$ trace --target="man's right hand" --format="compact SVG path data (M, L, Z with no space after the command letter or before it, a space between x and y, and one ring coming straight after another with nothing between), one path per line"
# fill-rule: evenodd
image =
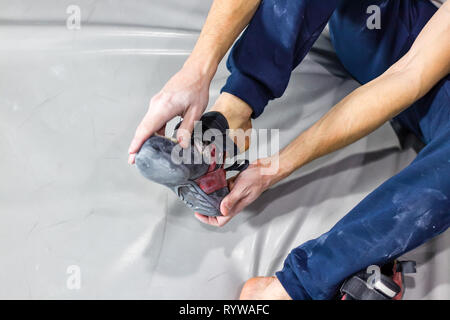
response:
M182 147L188 147L193 129L194 121L198 121L208 104L209 94L209 89L213 74L205 74L200 67L186 63L181 70L172 77L158 94L152 98L147 112L139 125L129 148L129 163L133 164L135 160L135 156L145 141L155 133L164 134L166 123L175 117L180 115L184 119L177 133L177 139Z
M162 90L151 99L148 111L139 125L129 148L129 163L134 164L136 154L147 139L156 132L163 133L167 122L176 116L180 116L184 118L181 126L177 133L177 139L182 147L186 148L189 144L194 125L194 121L199 120L208 103L210 83L219 63L237 37L247 25L259 6L260 0L214 0L210 12L194 49L191 55L181 70L169 80Z

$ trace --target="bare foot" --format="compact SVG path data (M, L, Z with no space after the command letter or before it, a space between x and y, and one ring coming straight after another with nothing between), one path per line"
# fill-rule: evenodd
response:
M241 292L240 300L292 300L276 277L272 276L273 277L255 277L248 280L245 284Z

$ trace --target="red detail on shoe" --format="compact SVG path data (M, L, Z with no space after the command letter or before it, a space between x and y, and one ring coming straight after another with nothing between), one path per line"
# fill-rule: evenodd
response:
M214 171L209 172L196 180L195 181L200 188L207 194L210 194L223 188L227 186L226 176L225 171L223 168L221 168Z
M395 300L401 300L403 297L404 291L403 280L403 276L402 272L398 271L398 262L396 261L395 260L393 270L393 274L392 278L395 283L400 287L400 292L392 299Z
M226 173L223 167L223 163L219 169L216 169L215 152L215 145L212 145L211 154L211 158L213 160L209 167L208 172L203 176L195 180L197 184L206 194L210 194L223 188L227 186Z

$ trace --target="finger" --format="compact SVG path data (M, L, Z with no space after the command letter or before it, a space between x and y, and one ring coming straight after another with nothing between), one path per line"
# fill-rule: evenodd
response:
M132 165L133 163L134 165L135 161L136 154L130 154L128 160L128 164Z
M185 115L181 124L178 130L177 131L177 139L182 148L186 148L189 147L192 133L194 126L194 121L198 120L199 119L199 115L194 111L194 108L189 108Z
M130 154L138 152L144 142L158 130L162 129L165 125L170 119L170 115L168 112L155 114L149 110L139 125L136 131L133 139L128 150Z
M201 222L207 224L209 224L209 220L207 216L202 215L196 212L194 214L197 219Z
M236 178L238 176L233 177L227 180L228 184L228 187L230 191L233 189L236 183L235 180L236 182Z
M226 216L228 217L221 216L223 217L217 217L217 227L223 227L225 225L231 220L232 216Z
M208 218L210 226L211 225L217 227L219 227L219 222L217 217L215 217L209 216Z
M244 198L239 201L239 202L234 205L232 212L230 212L229 216L232 217L236 215L245 209L251 202L247 197Z
M219 223L218 219L215 217L207 216L200 214L196 212L195 213L195 217L200 221L205 224L211 225L214 226L220 226Z
M130 154L129 155L128 160L128 164L132 165L135 164L136 153L132 153ZM165 124L161 129L157 131L157 135L158 134L162 136L166 135L165 134L165 130L166 126Z
M165 132L166 126L165 123L162 128L157 131L157 135L158 134L162 136L165 136Z
M155 128L155 120L160 120L158 119L152 119L153 117L146 115L136 130L135 135L130 145L129 150L128 150L130 154L138 152L142 145L158 128Z
M228 216L233 210L233 208L238 201L243 197L243 195L241 191L243 188L238 185L231 190L231 191L222 201L220 205L220 209L221 213L225 216Z

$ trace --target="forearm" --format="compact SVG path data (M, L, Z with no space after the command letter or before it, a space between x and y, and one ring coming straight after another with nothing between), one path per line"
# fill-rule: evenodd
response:
M280 172L272 178L274 183L289 175L293 171L315 159L346 146L369 134L387 121L401 112L427 93L436 83L450 72L450 43L442 39L448 39L450 9L450 3L446 3L427 24L418 37L408 53L381 76L354 91L334 107L316 123L297 138L279 154Z
M237 37L248 24L258 7L260 0L215 0L213 3L201 33L192 53L186 62L185 66L193 66L202 73L211 77L214 75L218 65Z
M311 127L299 136L280 153L280 167L284 171L279 173L281 179L302 166L322 156L337 150L350 144L369 134L414 102L417 96L418 88L410 79L414 79L409 71L388 73L357 89L340 102Z

